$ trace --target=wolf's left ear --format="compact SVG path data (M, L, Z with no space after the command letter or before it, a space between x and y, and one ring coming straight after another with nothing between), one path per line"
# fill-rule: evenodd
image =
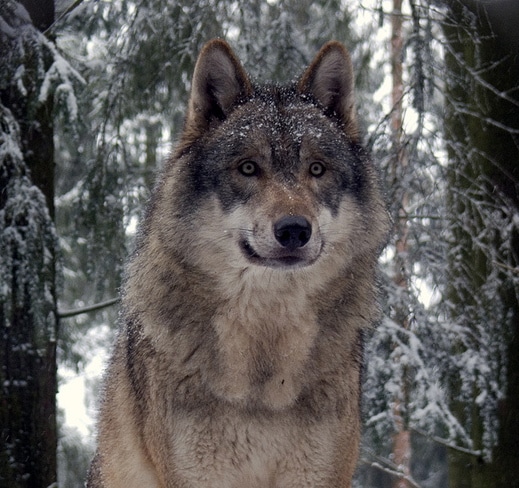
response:
M205 44L197 60L194 71L190 97L183 137L192 140L200 136L213 124L225 120L230 113L235 107L239 100L250 95L252 91L250 80L238 59L227 42L220 39L215 39Z
M328 116L337 118L347 134L355 142L358 138L358 128L354 100L354 79L351 58L346 48L340 43L336 41L330 41L323 46L311 64L304 73L297 86L300 94L307 94L316 100L324 109Z

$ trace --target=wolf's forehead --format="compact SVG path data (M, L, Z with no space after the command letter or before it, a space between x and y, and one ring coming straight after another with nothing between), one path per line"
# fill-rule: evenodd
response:
M300 102L284 103L273 101L269 103L263 101L258 103L251 102L238 111L237 115L233 122L234 128L233 136L237 138L266 137L273 143L279 142L288 143L292 142L299 145L305 136L318 139L327 134L336 137L339 133L337 125L313 105Z

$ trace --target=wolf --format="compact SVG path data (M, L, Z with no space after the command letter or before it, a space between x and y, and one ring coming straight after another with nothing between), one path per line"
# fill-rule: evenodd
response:
M335 41L326 43L300 77L290 85L257 84L250 78L226 40L214 39L204 46L196 62L183 131L172 157L165 163L142 223L135 252L128 265L122 297L121 326L107 371L98 422L98 447L86 481L89 488L341 488L350 487L358 455L360 432L360 405L363 333L378 319L376 275L378 257L385 242L390 223L377 172L361 144L354 101L354 76L347 48Z

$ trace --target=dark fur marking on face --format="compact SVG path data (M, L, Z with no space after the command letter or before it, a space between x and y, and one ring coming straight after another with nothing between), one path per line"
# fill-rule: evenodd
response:
M253 95L245 102L240 102L220 125L208 131L203 138L193 144L190 150L190 163L186 170L190 176L187 180L191 186L185 190L190 197L185 203L186 208L196 209L200 201L216 191L225 211L229 211L248 200L254 192L253 178L246 184L237 184L230 176L241 155L250 154L253 161L256 155L262 160L271 176L288 185L295 184L299 177L308 173L307 162L301 161L300 152L303 139L312 139L316 154L321 153L331 165L330 178L323 178L322 186L329 187L327 191L318 192L317 197L336 214L343 194L349 191L355 198L362 198L364 180L363 173L366 160L359 156L359 146L348 139L337 123L326 116L321 108L307 97L303 97L297 94L295 86L268 85L263 87L255 86ZM265 147L270 147L270 153L267 159L254 148L258 140L264 141Z

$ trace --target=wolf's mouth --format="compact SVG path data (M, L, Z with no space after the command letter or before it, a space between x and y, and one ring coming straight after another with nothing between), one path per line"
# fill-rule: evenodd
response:
M295 267L304 266L311 264L305 258L295 254L290 254L273 257L262 257L257 253L247 240L241 240L240 246L246 258L251 262L257 265L276 268L287 267Z

